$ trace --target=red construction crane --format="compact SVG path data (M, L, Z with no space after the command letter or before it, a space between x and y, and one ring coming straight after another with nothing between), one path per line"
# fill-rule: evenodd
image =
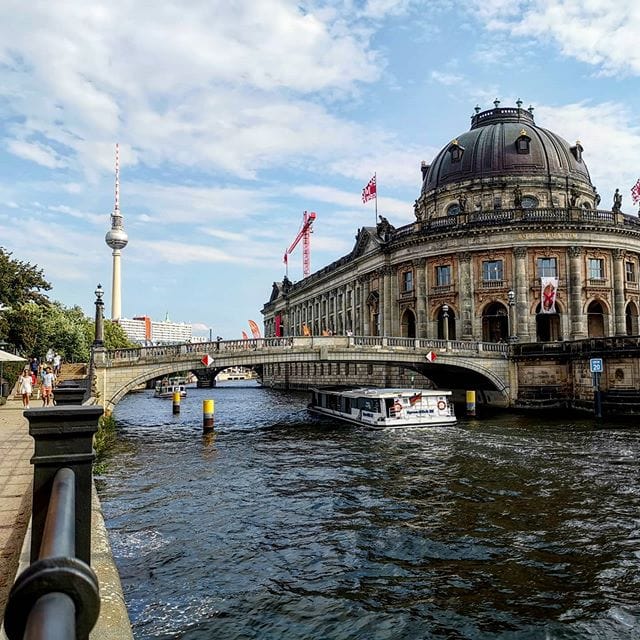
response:
M294 250L301 239L302 239L303 253L303 277L310 275L310 241L311 227L316 217L316 213L304 211L302 226L296 237L290 246L285 252L283 260L286 266L286 274L288 278L288 257Z

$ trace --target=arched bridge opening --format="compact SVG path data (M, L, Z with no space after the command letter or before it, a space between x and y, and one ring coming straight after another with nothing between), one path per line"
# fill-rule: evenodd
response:
M368 337L363 338L346 337L308 338L288 338L222 342L209 345L175 345L159 348L153 347L109 352L103 351L95 353L94 366L95 377L94 386L96 400L109 412L125 394L149 380L193 370L199 376L211 378L230 367L247 367L259 371L277 365L311 368L325 368L331 363L343 363L343 371L350 365L364 366L375 365L395 366L414 370L433 381L438 388L457 389L483 389L503 397L508 402L510 386L508 362L500 345L406 338ZM305 380L311 385L322 384L322 377L314 379L308 374ZM269 387L269 380L262 380Z

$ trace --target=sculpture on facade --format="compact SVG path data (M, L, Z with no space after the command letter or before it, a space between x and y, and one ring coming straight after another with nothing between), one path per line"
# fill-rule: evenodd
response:
M621 212L622 198L622 194L620 194L619 190L617 187L614 194L612 212L617 213Z
M459 207L459 212L462 213L466 213L467 197L465 194L461 194L458 199Z
M378 236L385 242L389 240L392 233L396 229L389 222L387 218L382 215L379 215L380 221L377 225L376 230Z
M572 187L570 191L570 198L569 203L571 208L573 208L576 206L579 193L576 187Z
M513 191L514 199L514 207L519 209L522 205L522 192L519 186L520 185L516 185Z

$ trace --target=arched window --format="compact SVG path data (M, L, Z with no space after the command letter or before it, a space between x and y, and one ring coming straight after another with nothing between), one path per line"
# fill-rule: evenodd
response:
M416 320L414 312L410 309L406 309L402 314L401 323L401 337L416 338Z
M438 316L438 339L456 340L456 332L455 313L451 307L447 305L443 305L440 309Z
M632 335L636 336L639 335L639 316L638 309L637 305L633 302L628 302L625 312L626 327L626 331L627 335Z
M605 337L605 316L602 304L598 301L592 301L589 305L587 310L588 330L588 337Z
M482 338L484 342L507 342L509 335L509 318L507 309L501 302L493 302L487 306L483 312L482 321Z
M447 215L450 216L458 215L460 212L460 205L457 203L453 203L447 207L446 212Z

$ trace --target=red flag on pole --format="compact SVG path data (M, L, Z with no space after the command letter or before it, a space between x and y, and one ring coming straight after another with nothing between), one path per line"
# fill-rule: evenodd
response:
M377 199L376 175L373 176L365 187L362 192L362 198L363 204L372 199Z
M284 254L283 261L286 266L288 263L288 256L286 252Z
M638 180L634 186L631 190L631 194L633 203L635 204L639 202L640 200L640 179L638 179Z

